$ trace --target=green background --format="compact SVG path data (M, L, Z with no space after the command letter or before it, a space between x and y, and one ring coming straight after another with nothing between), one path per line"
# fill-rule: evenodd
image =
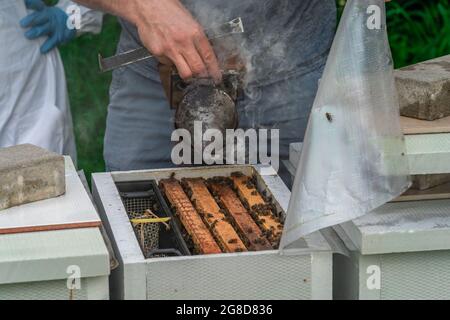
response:
M111 74L99 74L97 63L97 53L101 52L105 56L114 54L120 31L120 27L115 17L107 16L104 22L104 27L101 35L86 35L77 39L71 43L60 48L66 71L78 151L78 165L80 169L84 169L89 178L90 173L104 171L103 152L103 138L105 129L106 113L108 102L108 89L111 78ZM444 55L450 54L450 6L447 0L395 0L387 5L388 11L388 23L390 42L396 67L400 67ZM336 0L341 12L346 0Z

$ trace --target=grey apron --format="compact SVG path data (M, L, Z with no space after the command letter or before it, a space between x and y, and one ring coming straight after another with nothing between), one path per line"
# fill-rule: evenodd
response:
M251 67L247 75L245 93L238 105L241 128L273 128L280 129L280 150L281 160L288 158L289 143L303 140L309 115L321 75L334 34L336 23L336 9L334 0L189 0L183 2L205 28L228 21L239 16L243 18L246 31L245 35L230 39L245 57ZM170 140L173 129L173 113L170 109L161 85L157 68L157 61L151 60L114 71L110 94L104 154L108 170L125 170L144 169L170 166L172 162L170 156L173 145ZM121 21L122 33L117 52L130 50L140 45L135 27L125 21Z

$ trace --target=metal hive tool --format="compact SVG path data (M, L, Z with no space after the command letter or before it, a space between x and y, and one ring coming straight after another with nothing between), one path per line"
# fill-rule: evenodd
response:
M153 57L152 54L145 48L141 47L136 49L125 52L108 58L104 58L99 54L98 58L100 70L102 72L106 72L138 62L147 60ZM234 34L244 33L244 28L241 17L239 17L224 24L215 28L210 29L205 31L206 35L209 40L213 40Z

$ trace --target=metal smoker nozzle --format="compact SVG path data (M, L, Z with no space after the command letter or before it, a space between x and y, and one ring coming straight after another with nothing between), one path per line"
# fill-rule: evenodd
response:
M98 57L99 63L99 67L101 72L106 72L138 62L143 61L149 59L153 57L152 54L145 48L141 47L136 49L128 51L124 53L113 56L112 57L104 58L99 53ZM244 33L244 28L243 23L241 18L239 17L224 24L215 28L205 30L206 35L209 40L213 40L234 34Z

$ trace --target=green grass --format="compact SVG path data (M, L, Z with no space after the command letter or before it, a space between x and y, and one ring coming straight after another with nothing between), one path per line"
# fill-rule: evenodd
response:
M450 54L450 5L448 0L392 0L387 6L387 21L390 43L396 68L397 68L449 54ZM338 11L341 15L346 0L337 0Z
M98 74L97 53L100 52L105 55L113 55L119 36L120 28L115 18L108 16L105 21L102 33L96 36L86 35L61 48L61 52L67 73L68 85L78 149L78 167L85 170L88 177L90 173L104 171L103 152L103 140L105 128L105 121L108 102L108 89L111 78L110 74ZM450 54L450 6L447 0L393 0L388 6L388 25L390 42L396 67L400 67L444 55ZM338 5L341 13L346 0L337 0Z
M396 67L401 67L415 63L450 54L450 5L447 0L433 1L415 1L411 0L401 1L394 1L388 5L389 10L387 14L389 35L390 42Z

